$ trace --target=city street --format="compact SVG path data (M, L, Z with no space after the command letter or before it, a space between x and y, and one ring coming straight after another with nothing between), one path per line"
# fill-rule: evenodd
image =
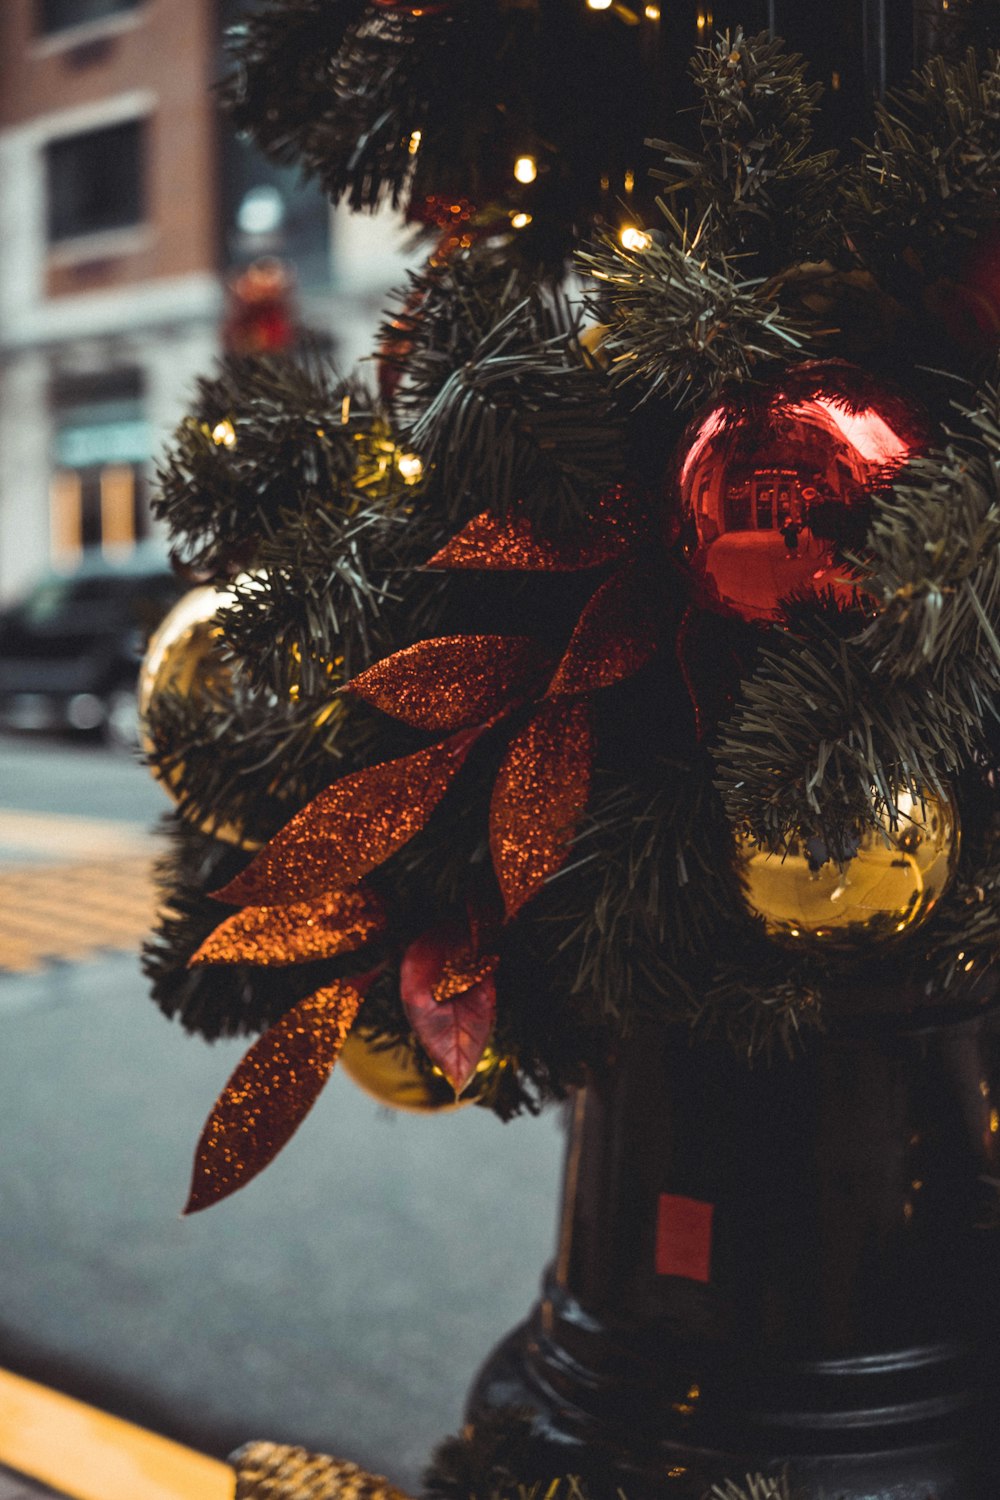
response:
M204 1118L246 1043L205 1044L166 1021L148 1000L135 953L154 900L147 872L156 847L150 829L167 801L143 768L99 746L6 738L0 740L0 1253L0 1364L219 1456L252 1436L299 1443L350 1458L413 1488L433 1444L460 1425L464 1392L493 1343L528 1310L553 1243L563 1136L557 1113L505 1126L475 1107L437 1118L389 1115L336 1074L302 1128L274 1165L240 1194L203 1214L181 1220L193 1150Z

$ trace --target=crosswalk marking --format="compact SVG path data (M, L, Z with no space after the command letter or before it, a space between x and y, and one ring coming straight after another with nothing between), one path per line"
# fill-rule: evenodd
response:
M111 856L137 854L148 846L148 832L142 824L96 819L74 815L60 815L0 808L0 851L9 851L12 855L63 861L85 859L98 855Z
M37 972L53 962L77 962L107 950L136 950L150 930L156 914L157 901L153 872L153 850L67 863L0 868L0 971L11 973Z

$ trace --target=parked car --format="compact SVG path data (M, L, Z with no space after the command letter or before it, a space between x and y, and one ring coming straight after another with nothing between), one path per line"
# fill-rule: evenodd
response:
M52 572L43 576L20 602L0 612L0 726L19 729L102 733L110 742L131 747L137 744L136 684L138 667L150 633L185 590L183 584L173 576L163 555L141 546L117 564L98 554L86 554L73 573Z

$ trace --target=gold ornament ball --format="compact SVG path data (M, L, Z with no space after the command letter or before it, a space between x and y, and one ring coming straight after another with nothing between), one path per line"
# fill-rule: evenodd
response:
M221 650L222 631L217 619L220 610L234 601L232 590L222 587L200 586L188 591L166 616L150 640L138 677L138 702L143 749L153 758L154 774L175 799L183 794L184 768L182 763L166 773L155 766L156 743L152 732L157 702L164 694L175 694L195 702L225 701L231 684L231 670ZM198 826L216 838L246 848L241 831L235 825L220 823L207 816Z
M453 1111L475 1102L481 1078L496 1062L494 1054L488 1047L477 1069L477 1075L462 1096L456 1099L454 1091L443 1075L435 1069L429 1077L419 1066L411 1048L404 1043L388 1046L384 1037L368 1038L358 1031L350 1031L339 1056L338 1065L362 1091L384 1106L410 1113L437 1113Z
M957 809L950 798L941 799L927 792L917 799L907 793L900 796L895 821L887 808L879 826L866 830L853 857L843 864L825 857L826 850L817 841L792 839L784 851L769 852L744 832L737 837L746 901L752 912L764 919L768 935L787 945L826 951L860 951L865 947L895 940L923 924L946 889L957 865L960 837Z

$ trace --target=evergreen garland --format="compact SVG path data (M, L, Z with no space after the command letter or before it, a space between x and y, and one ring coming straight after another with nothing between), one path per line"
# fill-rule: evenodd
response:
M160 505L185 561L233 584L237 602L220 617L237 684L234 703L202 709L166 699L153 726L154 758L182 783L185 854L163 877L174 898L148 958L161 1004L210 1035L266 1022L281 1003L272 977L227 979L216 1003L183 967L211 915L204 809L260 842L336 776L426 748L436 737L339 691L371 662L436 635L532 635L554 670L597 592L626 576L655 621L659 649L630 680L594 692L598 753L591 799L564 867L499 939L497 1065L482 1098L504 1116L559 1095L602 1059L614 1038L648 1013L729 1040L747 1056L800 1047L836 1013L844 986L890 974L919 1005L981 1005L1000 939L1000 874L992 828L1000 654L1000 386L934 309L969 246L1000 220L1000 59L936 60L880 109L875 143L852 165L811 149L817 89L771 37L734 33L699 53L692 73L702 101L700 150L658 141L663 214L630 249L609 230L600 191L590 193L591 240L579 259L595 330L557 287L564 265L509 228L511 198L409 282L383 327L384 360L397 388L388 405L338 376L313 352L297 362L233 362L206 382L164 465ZM776 626L716 625L706 649L741 663L732 691L720 679L709 729L699 734L674 647L697 590L672 553L673 455L691 409L773 379L813 356L863 359L870 374L924 397L936 422L935 447L873 490L868 528L853 550L857 593L791 599ZM479 19L509 46L536 13L484 1L420 23L349 6L269 5L241 34L236 110L270 150L296 156L356 205L431 191L477 155L454 135L461 125L508 150L507 121L484 124L491 84L474 103L461 80L433 118L426 70L466 57ZM839 860L902 794L957 796L966 827L957 877L927 924L886 957L790 957L770 942L743 902L733 829L777 849L791 836L817 838ZM486 909L501 901L489 854L487 808L507 744L531 719L530 694L487 732L421 831L370 878L391 909L391 937L359 1022L371 1037L408 1038L398 979L398 954L435 920L465 921L470 889ZM478 515L517 521L548 546L586 538L609 493L636 515L627 565L611 554L553 571L427 571L423 565ZM400 455L418 455L423 476L409 483ZM279 15L300 38L283 48ZM212 435L228 421L233 444Z

